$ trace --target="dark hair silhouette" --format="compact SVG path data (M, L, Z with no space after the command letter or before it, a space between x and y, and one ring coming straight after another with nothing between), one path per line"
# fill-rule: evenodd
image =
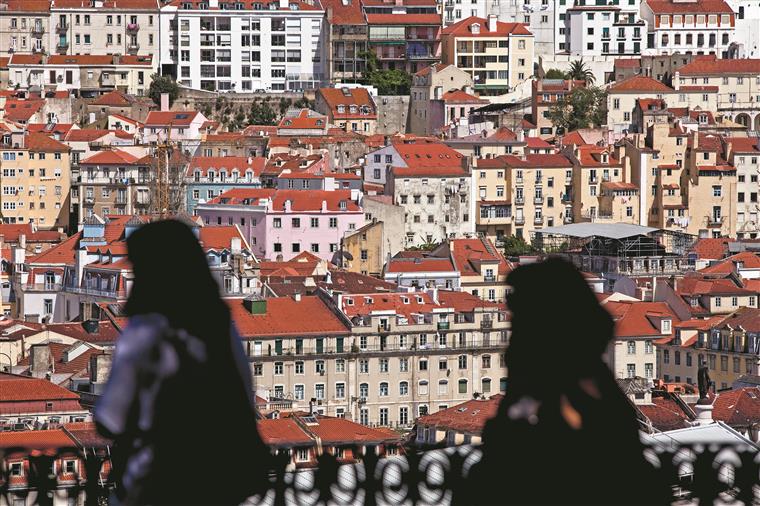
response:
M614 325L610 316L599 304L580 272L563 260L553 258L543 262L521 266L509 275L507 283L512 288L506 300L511 313L512 333L505 357L508 373L507 389L496 417L487 423L483 436L483 459L470 474L472 493L457 499L458 503L505 504L655 504L668 502L668 492L644 458L634 411L628 400L620 390L602 356L614 336Z
M203 251L191 229L177 220L150 223L138 229L127 239L129 259L133 266L134 282L126 307L130 322L119 340L108 385L96 409L95 418L103 432L115 438L114 465L122 496L127 503L166 504L237 504L255 492L263 473L264 460L269 455L257 433L253 408L250 370L240 340L231 323L229 309L221 298Z

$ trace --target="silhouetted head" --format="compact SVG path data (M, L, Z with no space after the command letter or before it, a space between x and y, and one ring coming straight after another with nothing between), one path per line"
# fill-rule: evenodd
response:
M613 337L613 322L610 316L599 304L596 297L581 274L572 264L557 258L552 258L542 262L520 266L507 277L507 284L512 288L506 299L511 313L512 335L506 353L506 365L508 369L510 386L527 385L541 386L594 374L608 343Z
M142 314L157 313L164 315L173 328L183 328L200 339L218 341L214 337L227 334L229 329L229 310L220 298L218 285L212 276L203 251L193 232L187 225L175 220L166 220L146 224L131 234L127 240L129 261L133 264L134 282L125 310L129 316Z

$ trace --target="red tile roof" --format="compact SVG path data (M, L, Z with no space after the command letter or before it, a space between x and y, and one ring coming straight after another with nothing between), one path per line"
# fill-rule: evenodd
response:
M121 91L117 90L113 90L100 96L91 103L90 105L112 107L126 107L132 105L133 101L128 95Z
M349 330L340 318L332 312L318 296L302 296L299 302L290 297L270 298L266 299L266 314L252 314L245 308L241 299L227 300L231 310L232 318L241 336L246 339L253 339L259 337L349 334ZM293 315L308 315L308 318L294 318Z
M425 258L415 258L411 259L403 258L393 258L385 265L385 273L399 273L422 272L455 272L456 270L449 259L427 257Z
M61 243L39 254L28 259L27 262L31 264L60 264L73 265L76 257L76 251L81 233L81 231Z
M167 127L172 126L172 128L187 126L191 125L201 113L194 111L150 111L145 121L145 127Z
M73 345L60 343L51 342L47 343L52 357L54 370L56 374L68 374L79 375L89 373L89 364L91 356L103 353L102 350L96 349L90 346L83 352L71 360L64 360L65 352L79 345ZM18 365L29 367L31 364L30 357L28 356L19 361Z
M6 12L28 12L43 13L50 12L51 3L50 0L7 0L4 2L7 7Z
M641 58L619 58L614 60L614 68L631 68L633 69L640 68L641 64Z
M230 250L232 239L238 237L241 241L241 246L245 247L246 242L239 229L235 226L204 226L199 229L199 240L205 249L223 250L224 249Z
M757 154L760 150L759 144L760 140L758 137L726 137L725 140L731 144L734 153L744 153Z
M480 275L480 264L487 263L491 268L495 267L499 275L506 275L513 269L512 265L493 244L488 238L475 238L469 239L462 238L450 240L450 248L457 268L462 276L475 276Z
M365 88L320 88L317 92L324 100L330 109L332 116L336 119L372 119L377 117L377 113L373 99ZM343 112L339 112L338 106L343 106ZM351 112L352 105L356 111ZM363 108L367 113L362 113Z
M456 104L463 103L461 104L482 103L488 103L488 101L480 98L480 97L467 93L462 90L455 90L444 93L442 97L443 101L452 104Z
M756 387L749 387L728 391L719 392L713 404L713 411L712 415L714 420L723 422L734 428L739 428L754 427L760 423L760 390Z
M682 296L691 297L705 295L751 295L752 292L743 287L738 285L728 278L718 279L713 279L705 277L700 273L694 273L684 276L677 284L677 293Z
M533 35L523 23L512 23L497 21L496 30L492 31L489 30L489 20L473 16L443 28L442 35L467 38L480 37L507 37L511 35ZM479 28L479 32L475 34L472 30L473 24L477 24Z
M6 99L4 110L5 114L4 119L13 122L22 122L27 121L45 106L45 100L37 99Z
M614 84L609 89L610 92L618 93L639 92L651 93L660 92L674 92L673 88L668 86L663 83L652 78L640 75L635 75Z
M734 14L731 8L724 0L701 0L694 2L684 2L669 0L647 0L647 4L654 14L676 14L699 13L721 13Z
M109 150L102 150L80 162L81 165L129 165L133 164L139 160L137 157L125 151L113 148Z
M503 311L507 309L505 304L490 301L482 299L478 296L474 295L469 292L463 291L439 290L438 295L439 303L441 307L453 308L456 312L465 313L471 312L478 308L485 308L498 309Z
M760 308L741 307L723 319L715 328L720 329L724 328L739 329L739 328L746 332L753 333L760 332Z
M28 133L25 138L25 146L29 151L40 152L69 152L70 150L69 146L53 139L44 134L38 133Z
M158 8L157 0L104 0L102 9L121 9L132 10L136 9L143 10L154 10ZM91 4L90 0L55 0L55 8L90 8Z
M481 435L486 422L495 416L503 396L495 395L485 400L471 400L455 406L427 415L418 418L416 423L418 427L434 427L438 430L451 430L472 435Z
M67 336L77 340L95 344L111 344L116 342L120 334L119 330L109 321L99 321L96 332L90 332L86 330L81 322L57 323L47 324L47 328L52 332Z
M312 445L314 441L298 424L292 417L276 419L263 419L257 421L257 429L264 443L269 446L287 446Z
M466 172L463 166L464 156L457 151L442 143L432 142L393 142L393 146L408 167L393 167L393 173L397 176L404 177L427 176L465 176Z
M64 235L56 231L49 231L41 230L33 231L31 224L0 224L0 236L2 236L5 243L17 243L21 235L25 235L28 242L52 242L61 240Z
M709 56L698 57L690 63L677 69L681 76L712 74L737 74L741 73L760 74L760 59L718 59L715 55ZM721 0L716 3L724 4L728 12L732 12L729 6ZM689 5L689 4L680 2L674 5L681 6Z
M82 54L80 55L52 55L48 57L47 65L59 65L96 66L100 67L117 65L120 66L140 66L151 67L153 55L121 55L117 64L115 57L111 55L100 55Z
M619 301L607 301L603 306L611 315L615 323L615 337L637 337L654 336L659 337L672 336L674 326L680 321L667 303L663 302ZM671 332L663 334L659 325L659 319L671 319Z
M35 401L50 400L79 400L79 395L65 388L56 385L47 380L4 373L0 373L0 403L7 402Z
M430 74L432 68L434 68L437 73L452 65L450 64L439 63L422 69L415 73L415 76L421 77Z
M331 25L366 25L362 9L361 2L357 1L353 1L346 3L342 0L321 0L322 5L328 12L328 20Z
M323 417L321 416L317 418L318 424L307 424L308 430L320 438L323 444L329 444L333 445L337 444L362 443L366 444L371 443L381 443L390 441L401 442L402 438L400 434L372 428L341 418Z
M528 154L523 158L513 155L503 155L495 158L502 161L506 167L525 168L571 168L572 164L568 158L561 154Z
M327 118L324 116L316 112L309 109L303 108L294 115L286 114L280 121L278 125L278 129L325 129L327 125Z
M639 410L651 423L654 428L660 431L664 431L673 430L690 426L691 417L674 399L667 397L654 397L651 404L641 404L636 406Z
M371 25L405 25L414 26L425 25L442 26L442 18L440 14L405 14L401 15L397 14L366 14L367 22Z
M74 442L62 429L56 429L54 430L41 430L10 432L0 432L0 448L7 448L20 447L38 450L45 450L72 447L76 446Z
M737 272L740 263L744 269L760 269L760 256L757 255L751 252L742 252L731 256L717 263L700 270L699 272L707 274L725 274Z

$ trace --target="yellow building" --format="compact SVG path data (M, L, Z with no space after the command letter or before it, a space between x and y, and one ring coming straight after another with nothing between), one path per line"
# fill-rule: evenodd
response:
M374 221L345 236L343 240L343 244L344 252L348 253L351 257L344 260L344 268L348 271L377 277L381 276L386 258L385 259L386 250L383 246L383 235L384 223L381 221Z
M572 179L570 196L572 200L572 217L575 222L588 221L616 221L613 208L621 212L626 218L625 222L638 223L636 216L638 212L638 198L635 205L630 201L630 197L638 194L638 186L627 179L625 158L622 149L615 149L610 146L586 145L574 145L565 149L565 152L572 161L574 167ZM632 212L632 216L628 216L628 212Z
M67 226L69 219L70 153L69 147L43 134L16 132L6 137L11 142L0 145L0 169L2 169L2 191L0 195L3 223L35 223L41 230Z
M533 75L534 39L533 34L521 23L506 23L497 21L497 16L491 15L487 18L471 17L449 26L442 31L442 63L452 64L470 74L473 78L475 90L481 95L498 95L505 94Z

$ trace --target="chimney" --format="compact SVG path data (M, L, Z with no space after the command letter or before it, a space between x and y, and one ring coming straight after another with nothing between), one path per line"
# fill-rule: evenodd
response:
M103 353L101 354L93 354L90 358L90 374L91 392L97 394L101 393L110 373L112 361L112 355L109 353Z
M26 236L25 234L21 234L19 238L18 244L21 249L25 249L26 247Z
M36 344L31 346L30 351L30 375L36 378L43 378L52 370L52 360L49 346L46 344Z
M162 112L168 111L170 110L169 99L169 94L167 93L162 93L161 96L161 103L160 107Z
M677 70L672 80L672 84L674 89L677 91L680 89L680 72Z
M497 16L492 14L488 15L488 28L489 32L496 32L497 30Z
M294 301L299 302L301 301L301 293L299 292L295 292L293 295L293 297Z

